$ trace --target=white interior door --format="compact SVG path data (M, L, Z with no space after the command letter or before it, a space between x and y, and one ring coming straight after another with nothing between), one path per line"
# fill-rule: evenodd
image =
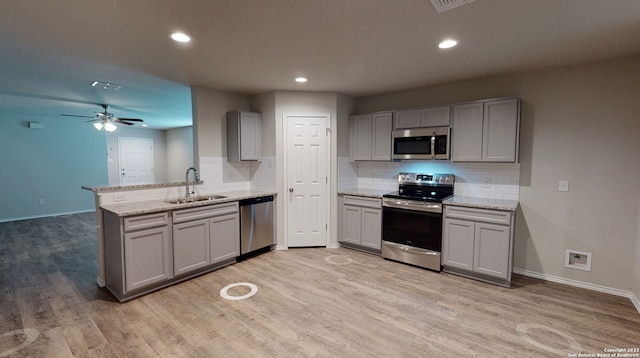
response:
M323 246L328 245L328 203L329 199L328 190L328 140L327 131L329 120L329 114L311 115L291 115L285 114L286 132L286 176L285 180L286 186L287 203L286 207L287 229L286 245L290 247Z
M154 184L153 149L153 140L144 138L129 138L119 137L118 141L119 163L120 185Z

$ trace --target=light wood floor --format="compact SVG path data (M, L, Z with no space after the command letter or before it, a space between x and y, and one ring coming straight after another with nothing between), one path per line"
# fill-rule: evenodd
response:
M567 357L569 353L602 353L605 348L640 347L640 316L628 299L523 277L515 276L513 288L507 289L443 273L436 273L384 260L376 256L347 249L295 249L268 253L123 304L116 303L110 294L96 286L97 267L94 213L0 224L0 357L398 357ZM240 281L256 284L259 291L249 299L234 301L223 299L218 293L223 287ZM231 295L244 295L250 289L241 286L228 290Z

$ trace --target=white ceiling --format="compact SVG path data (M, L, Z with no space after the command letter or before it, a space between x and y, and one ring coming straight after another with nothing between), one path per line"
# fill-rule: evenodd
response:
M67 113L87 116L101 110L97 103L107 103L116 116L142 118L155 129L182 126L191 124L190 86L201 86L243 94L254 94L276 90L332 91L354 96L378 94L506 73L596 61L640 53L640 0L478 0L438 15L429 0L50 0L2 0L0 14L0 116L9 115L31 120ZM194 40L186 45L172 42L167 35L176 29L188 33ZM118 92L89 87L94 79L124 86ZM448 50L437 49L437 43L447 37L457 38L459 46ZM300 74L310 79L305 85L292 80Z

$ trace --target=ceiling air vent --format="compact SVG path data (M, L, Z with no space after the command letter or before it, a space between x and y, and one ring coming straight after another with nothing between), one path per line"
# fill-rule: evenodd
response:
M450 10L457 7L462 6L468 3L475 1L476 0L430 0L430 1L437 12L440 13Z
M91 84L92 87L101 88L105 90L111 90L116 91L122 88L122 85L115 84L101 81L93 81Z

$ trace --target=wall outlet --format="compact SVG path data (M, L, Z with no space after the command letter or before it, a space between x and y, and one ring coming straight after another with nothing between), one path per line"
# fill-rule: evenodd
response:
M484 177L483 180L483 188L490 188L491 186L491 177Z
M569 181L567 180L560 180L559 183L558 191L563 192L568 192L569 190Z
M591 267L592 253L588 252L584 252L576 250L566 249L565 252L565 267L585 271L591 271Z
M39 199L38 203L39 205L43 205L45 204L45 200L43 199Z
M113 199L114 202L119 202L126 201L126 198L124 194L114 194Z

